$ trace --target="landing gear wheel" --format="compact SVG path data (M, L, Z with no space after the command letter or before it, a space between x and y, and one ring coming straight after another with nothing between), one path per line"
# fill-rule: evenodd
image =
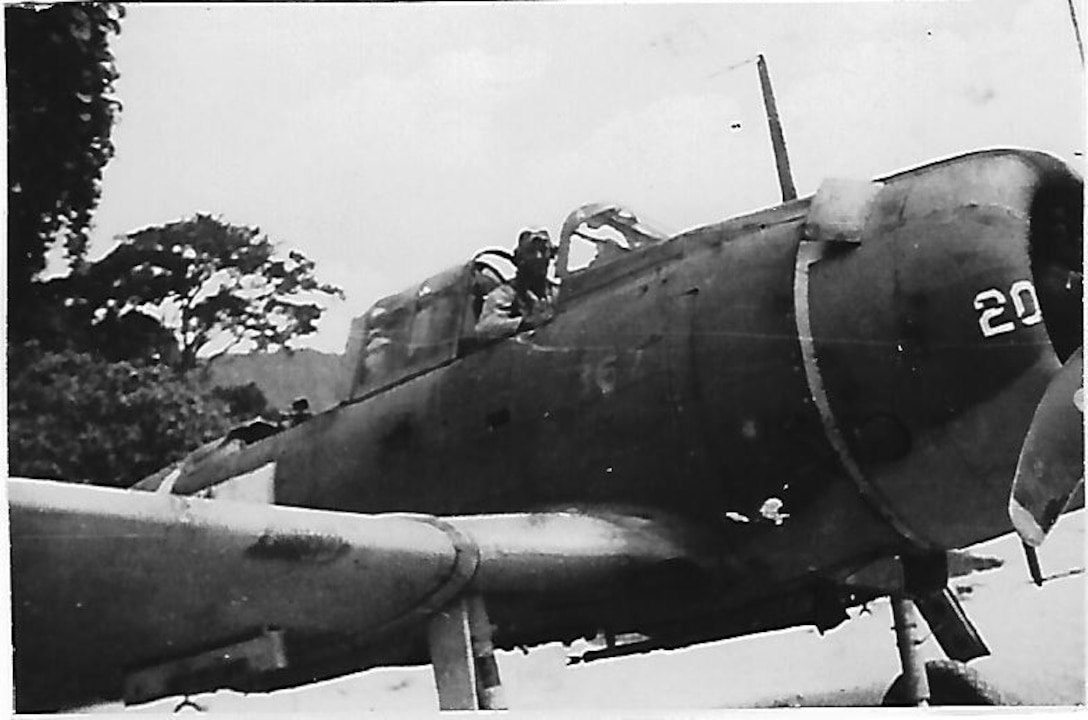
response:
M977 671L960 662L951 660L935 660L924 663L930 691L930 705L1000 705L1005 703L1001 693L984 681ZM883 699L882 705L889 707L905 706L909 704L906 695L905 679L901 674L892 684Z

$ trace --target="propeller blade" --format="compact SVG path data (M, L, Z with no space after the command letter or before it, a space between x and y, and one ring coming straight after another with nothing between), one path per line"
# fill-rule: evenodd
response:
M1037 408L1020 454L1009 505L1010 520L1024 543L1032 547L1039 546L1084 480L1083 387L1083 347L1073 354L1059 373L1052 380Z

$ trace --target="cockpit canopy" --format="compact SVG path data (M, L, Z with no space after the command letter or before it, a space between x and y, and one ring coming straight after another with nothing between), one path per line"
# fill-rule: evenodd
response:
M471 336L478 310L474 298L475 261L438 274L400 293L379 300L367 313L353 320L346 353L355 370L350 384L349 399L357 398L371 391L452 360L457 356L459 342L462 337Z
M447 363L490 342L476 336L475 328L481 312L484 297L497 286L510 281L514 272L511 253L503 249L487 249L476 254L468 263L442 272L402 292L379 300L366 314L353 321L346 351L349 366L354 368L347 399L353 399ZM561 281L568 278L576 282L591 269L609 264L640 248L665 242L668 236L642 222L631 212L615 204L593 203L582 206L569 215L561 229L556 274Z
M668 235L643 222L632 212L618 205L610 203L591 203L579 207L568 216L561 229L557 268L558 277L563 278L587 269L607 264L635 250L667 241Z

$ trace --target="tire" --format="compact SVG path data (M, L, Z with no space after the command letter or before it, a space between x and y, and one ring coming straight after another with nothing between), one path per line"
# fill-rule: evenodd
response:
M1005 704L1004 699L1000 692L984 681L978 672L961 662L950 660L926 661L926 673L930 689L930 705L998 705ZM892 684L883 699L882 706L894 707L907 705L905 678L901 674Z

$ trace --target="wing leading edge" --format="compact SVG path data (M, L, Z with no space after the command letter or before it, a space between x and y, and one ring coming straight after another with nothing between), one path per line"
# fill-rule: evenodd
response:
M119 699L137 703L164 696L231 688L247 691L286 687L392 661L387 641L424 630L426 619L471 593L574 593L603 588L671 560L697 558L704 544L681 522L621 513L570 511L442 518L409 514L368 515L212 500L13 478L9 482L16 704L20 712L48 711ZM287 638L307 641L298 647L324 647L326 656L295 653ZM382 655L366 654L379 645Z
M268 632L282 629L316 637L347 634L359 639L429 615L453 596L471 579L476 563L473 548L449 526L423 516L366 516L250 504L204 501L166 494L134 492L51 482L13 479L9 483L16 701L20 710L54 709L126 696L137 701L173 693L170 687L125 687L133 670L170 659L218 650L236 663L248 661L230 656L232 647L249 638L271 637ZM230 678L208 677L217 686L230 686ZM244 676L246 668L235 665L230 672Z

